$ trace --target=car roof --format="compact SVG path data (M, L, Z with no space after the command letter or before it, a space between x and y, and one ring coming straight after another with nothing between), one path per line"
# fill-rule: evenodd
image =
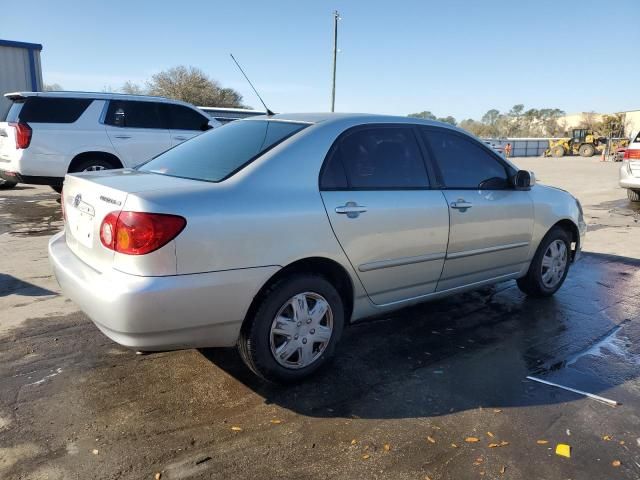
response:
M311 124L315 124L325 122L335 122L346 121L352 123L372 124L375 123L398 123L417 124L444 127L464 132L464 131L450 124L442 122L422 119L412 117L363 113L349 113L313 112L311 113L282 113L270 116L265 115L247 118L242 121L261 120L269 119L272 120L297 122Z
M53 91L41 92L23 91L21 92L13 92L4 94L5 97L11 100L19 100L31 97L64 98L69 98L107 100L127 100L152 101L166 103L180 104L192 107L194 106L186 102L175 100L160 96L140 95L117 93L95 92L73 91Z

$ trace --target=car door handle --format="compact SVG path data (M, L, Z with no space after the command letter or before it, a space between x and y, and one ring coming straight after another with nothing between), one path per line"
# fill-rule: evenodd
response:
M336 207L334 211L338 214L346 214L350 218L354 218L358 217L360 213L363 213L367 211L366 206L357 205L357 203L353 202L347 202L345 205Z
M129 135L115 135L115 138L122 139L129 139L132 137Z
M451 208L462 210L464 211L465 210L472 207L472 203L460 199L457 201L453 202L450 204Z
M173 139L175 140L184 141L188 139L188 137L180 136L174 136Z

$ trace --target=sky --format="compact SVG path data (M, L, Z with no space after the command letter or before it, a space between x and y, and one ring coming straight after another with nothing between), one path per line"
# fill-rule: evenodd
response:
M101 91L106 88L118 89L127 79L141 84L159 71L178 65L197 66L223 86L240 91L246 104L257 109L261 105L229 57L233 52L271 109L278 112L328 111L330 107L334 9L340 12L338 48L336 111L365 112L403 115L428 110L439 116L479 119L490 108L507 111L515 104L523 103L526 108L559 108L569 113L586 111L607 112L640 109L640 62L636 61L640 40L636 0L530 0L404 0L388 1L366 0L236 0L218 1L112 0L108 2L56 0L30 0L27 12L0 20L0 38L41 44L44 83L57 83L69 90Z

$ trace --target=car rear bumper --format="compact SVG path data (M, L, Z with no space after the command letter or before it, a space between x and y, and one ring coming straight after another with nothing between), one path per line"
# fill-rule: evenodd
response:
M25 175L15 172L0 169L0 178L7 181L25 184L47 185L54 186L62 186L65 177L55 177L35 176Z
M49 258L62 291L80 307L106 336L124 346L140 350L163 350L198 347L215 347L232 346L236 344L242 323L252 300L262 286L280 268L275 266L185 275L154 277L143 277L126 274L113 270L102 274L88 266L69 249L62 231L49 241Z

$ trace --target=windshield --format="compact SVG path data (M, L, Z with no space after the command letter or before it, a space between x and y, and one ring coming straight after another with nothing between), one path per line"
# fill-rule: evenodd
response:
M268 150L308 126L304 124L263 120L249 120L233 122L198 136L171 149L139 167L139 170L180 177L215 182L224 180L243 168Z

